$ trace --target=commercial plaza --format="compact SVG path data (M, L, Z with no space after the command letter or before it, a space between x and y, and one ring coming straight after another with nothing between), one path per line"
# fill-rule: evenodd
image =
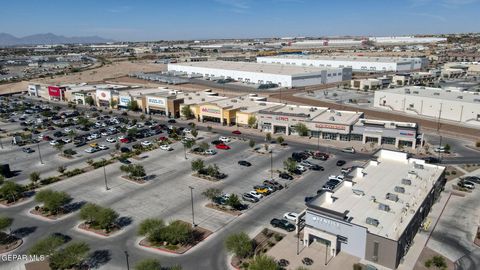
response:
M364 166L358 167L345 176L344 180L332 191L324 191L308 202L305 216L304 245L308 245L314 241L325 243L329 249L330 256L334 256L341 251L395 270L408 251L413 239L445 185L444 171L445 167L425 163L425 161L408 157L407 153L384 150L379 150L376 155L376 159L368 161Z

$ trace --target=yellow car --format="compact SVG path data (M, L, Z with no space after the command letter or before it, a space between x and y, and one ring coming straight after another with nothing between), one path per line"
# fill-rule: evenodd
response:
M89 146L93 148L99 147L98 146L98 144L96 143L90 143Z
M266 188L262 187L257 187L259 188L255 188L255 191L260 194L266 194L270 191Z

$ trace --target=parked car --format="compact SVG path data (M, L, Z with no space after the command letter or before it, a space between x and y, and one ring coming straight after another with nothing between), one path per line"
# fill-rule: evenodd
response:
M120 162L127 165L132 163L130 162L132 161L127 160L129 159L124 158L120 158L119 161Z
M64 138L61 140L65 143L69 143L73 141L69 138Z
M346 147L348 148L344 148L340 151L347 153L351 153L354 154L356 152L354 148L352 147Z
M59 144L60 144L58 140L52 140L52 142L51 140L49 144L53 146L55 146Z
M458 186L472 190L475 189L475 184L469 181L459 181L458 184Z
M284 188L283 185L282 185L276 181L272 180L267 180L263 181L263 184L267 186L269 186L277 190L280 190Z
M288 220L295 221L296 221L299 216L299 214L297 213L292 212L288 212L284 214L283 217Z
M259 192L253 191L249 191L251 192L247 193L258 199L260 199L264 197L264 195L257 193Z
M234 130L233 132L232 130L232 134L239 135L243 134L238 130Z
M127 138L121 138L120 141L122 143L128 143L131 141Z
M280 178L288 180L293 180L293 176L289 175L291 174L285 173L280 173L279 176Z
M173 151L173 148L171 146L167 145L161 145L160 148L162 150L169 151Z
M121 147L120 150L122 153L127 153L132 151L127 147Z
M240 160L239 162L238 160L238 164L242 166L250 167L252 164L249 162L244 160Z
M215 155L217 152L216 151L212 149L209 149L204 152L206 155Z
M468 181L473 183L480 184L480 177L474 176L468 176L462 179L465 181Z
M222 144L217 144L215 147L218 149L227 150L231 149L230 148L228 145L221 143Z
M224 143L223 142L219 140L214 140L210 143L213 145L216 145Z
M323 160L324 161L328 159L329 157L329 155L328 154L316 151L317 152L313 152L311 155L313 159Z
M116 141L116 139L112 137L108 137L106 140L106 142L113 143L117 142Z
M271 220L270 223L274 228L278 228L277 227L285 230L288 232L294 231L295 229L295 225L294 225L287 221L288 220L274 218L274 219Z
M447 152L444 146L438 146L434 148L434 152L441 153L445 153Z
M169 119L167 122L171 124L175 124L176 122L176 120L174 119Z
M153 144L149 141L142 141L141 144L142 146L147 147L151 146Z
M34 152L36 151L29 147L25 147L21 149L23 150L22 151L29 154Z
M346 161L342 160L338 160L336 163L337 166L342 166L346 164Z
M88 147L90 148L85 149L84 151L88 153L94 153L98 151L98 148Z
M218 139L224 143L227 143L231 141L230 138L223 136L222 136Z
M244 193L242 196L242 198L245 202L246 201L250 202L255 203L259 201L259 198L255 197L252 195L248 193Z
M440 163L440 160L438 158L434 157L424 157L426 158L422 158L424 159L426 163L435 164Z
M99 145L98 148L98 149L102 150L106 150L110 148L109 147L105 145L101 144L103 145Z

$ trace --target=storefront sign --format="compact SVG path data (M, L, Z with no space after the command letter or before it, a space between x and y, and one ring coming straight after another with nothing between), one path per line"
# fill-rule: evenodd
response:
M109 90L96 90L96 98L100 100L109 101L110 103L111 98L111 94Z
M313 221L317 223L321 223L326 225L339 228L340 227L340 223L337 222L332 220L321 217L316 217L316 216L312 218Z
M275 120L280 121L289 121L289 118L284 116L277 116L276 118L275 116Z
M163 99L159 98L156 98L150 97L146 99L148 100L147 101L149 105L159 106L163 106L165 105L165 101Z
M340 130L345 130L346 127L341 125L324 124L315 124L315 127L320 129L321 128L327 129Z
M215 114L220 114L220 110L218 109L209 108L205 107L202 107L201 111L204 113Z
M365 129L365 133L374 133L379 134L383 133L383 130L368 129Z
M415 133L408 132L404 131L400 131L400 133L398 134L405 136L415 136Z
M120 96L119 99L119 105L122 106L128 106L128 105L131 101L131 97L129 96Z
M58 97L62 96L61 95L61 89L60 87L52 86L48 86L48 90L49 96Z

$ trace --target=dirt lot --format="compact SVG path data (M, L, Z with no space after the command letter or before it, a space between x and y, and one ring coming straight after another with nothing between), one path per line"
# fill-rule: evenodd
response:
M438 256L441 255L427 247L425 247L422 252L414 268L414 270L422 270L433 269L437 269L434 265L429 268L425 267L425 262L430 259L434 256ZM445 268L446 270L455 269L453 262L452 262L444 257L447 267Z

